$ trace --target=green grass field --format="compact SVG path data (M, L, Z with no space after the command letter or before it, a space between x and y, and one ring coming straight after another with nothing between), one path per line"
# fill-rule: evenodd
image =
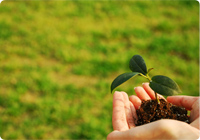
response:
M152 75L165 75L176 81L185 95L199 96L199 3L195 1L111 1L104 0L102 1L82 1L3 1L0 5L0 117L0 136L4 139L105 139L108 133L112 132L112 94L110 94L110 85L114 78L120 74L125 72L129 72L128 64L131 57L135 54L141 54L149 67L155 68L151 73ZM146 79L140 78L132 79L115 90L124 90L130 95L135 94L133 88L140 85Z

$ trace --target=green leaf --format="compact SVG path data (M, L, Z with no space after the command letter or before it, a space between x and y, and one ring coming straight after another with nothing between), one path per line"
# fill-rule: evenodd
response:
M129 73L125 73L120 75L115 79L114 80L111 85L111 94L112 92L116 87L120 85L134 76L140 74L137 72L133 72Z
M154 68L150 68L149 70L148 68L147 74L149 74L151 70L155 69Z
M172 95L176 94L181 93L181 91L179 87L175 81L174 81L168 77L160 75L159 75L152 77L152 81L150 83L150 87L157 93L164 95Z
M144 59L143 60L142 56L138 55L134 55L131 59L129 63L129 68L132 70L130 71L142 73L144 75L148 74L147 73L147 69Z

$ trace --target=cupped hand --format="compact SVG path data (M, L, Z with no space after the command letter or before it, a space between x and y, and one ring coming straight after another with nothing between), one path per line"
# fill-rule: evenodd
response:
M199 97L187 96L168 96L167 99L167 101L175 105L184 107L188 110L191 111L190 116L190 125L194 127L199 129L199 104L200 99ZM130 96L130 100L134 105L137 110L140 105L141 105L141 101L142 99L146 100L151 99L155 99L155 95L153 90L149 87L149 83L145 83L144 82L143 87L137 87L136 86L135 91L137 95L137 96L134 95ZM158 94L158 97L164 99L164 97L163 96Z
M125 131L130 129L131 128L135 127L135 123L134 122L137 117L135 108L133 104L129 100L128 95L124 92L117 92L117 90L114 94L113 99L113 112L112 119L113 129L119 131Z
M171 96L167 98L168 101L176 105L185 107L186 109L191 110L190 119L191 123L189 124L175 120L165 119L160 120L140 126L135 127L135 120L137 119L136 110L141 104L141 100L155 99L154 91L150 88L148 83L144 83L142 87L136 87L135 89L136 95L132 95L129 99L128 96L125 92L115 92L113 98L113 114L112 119L113 127L114 131L110 133L107 137L108 140L113 139L197 139L199 136L199 97L183 96ZM160 94L158 98L163 98Z

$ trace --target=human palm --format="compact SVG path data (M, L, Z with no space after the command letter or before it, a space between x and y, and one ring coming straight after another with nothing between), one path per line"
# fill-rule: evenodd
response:
M137 87L136 86L135 91L137 95L133 95L129 97L128 96L125 92L115 92L113 98L113 115L112 119L113 127L114 131L108 135L107 139L128 139L132 138L139 139L146 139L146 138L150 139L163 138L163 139L170 138L178 138L178 139L182 138L186 139L187 138L197 138L199 135L199 97L183 96L170 96L166 99L170 102L176 105L182 106L189 110L191 110L190 122L191 122L189 125L183 122L178 121L174 120L165 119L157 121L141 126L135 127L135 122L137 119L136 109L141 105L141 101L142 99L146 100L155 98L154 91L150 88L148 83L144 83L142 87ZM160 98L164 98L160 95L159 96Z

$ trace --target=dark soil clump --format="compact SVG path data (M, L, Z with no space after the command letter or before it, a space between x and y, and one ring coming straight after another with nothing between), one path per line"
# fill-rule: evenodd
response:
M142 100L142 103L139 109L136 110L138 118L136 125L138 126L141 125L152 122L157 120L164 119L173 119L181 121L188 123L189 123L189 118L187 115L187 111L186 109L182 107L176 106L168 102L163 99L160 99L160 104L157 103L157 100L146 100L148 101Z

